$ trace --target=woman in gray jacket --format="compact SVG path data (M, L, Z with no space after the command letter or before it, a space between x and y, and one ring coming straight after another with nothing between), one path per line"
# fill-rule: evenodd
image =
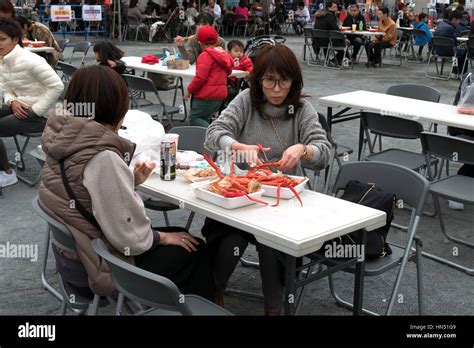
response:
M284 45L266 46L258 55L250 79L250 89L241 92L222 113L218 119L209 126L205 145L208 150L228 153L229 149L236 154L236 158L246 158L248 162L261 162L258 158L259 144L263 144L263 151L270 162L281 161L280 170L292 175L301 161L307 166L320 170L328 164L330 145L318 120L318 115L310 103L302 98L301 93L303 82L301 70L297 59L292 51ZM282 278L283 268L277 258L278 252L256 242L253 235L207 218L202 234L206 237L213 256L213 270L216 289L215 302L223 304L223 292L232 273L249 242L256 243L259 256L263 291L265 299L265 314L280 315L283 299L284 286ZM237 256L235 250L239 251Z

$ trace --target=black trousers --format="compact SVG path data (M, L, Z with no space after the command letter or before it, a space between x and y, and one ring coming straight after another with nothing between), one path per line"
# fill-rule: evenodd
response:
M387 42L376 42L372 41L368 43L367 43L365 47L366 47L366 51L369 63L370 62L374 62L378 64L382 63L381 62L381 57L382 49L394 47L389 43Z
M214 284L212 276L209 257L205 242L202 239L196 238L200 243L195 252L189 252L180 246L168 245L160 245L153 249L135 257L135 262L136 266L169 279L174 282L183 294L195 294L212 301L214 296ZM185 231L180 227L153 227L153 229L169 233L174 232Z
M354 36L348 35L348 38L350 42L353 46L353 51L352 58L357 58L358 52L359 54L360 49L364 44L365 41L363 37L359 36Z

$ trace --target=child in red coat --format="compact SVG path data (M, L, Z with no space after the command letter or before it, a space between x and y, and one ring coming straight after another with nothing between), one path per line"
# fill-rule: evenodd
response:
M185 94L185 99L189 98L190 94L194 94L190 115L190 125L195 126L208 127L212 116L219 108L223 100L227 99L227 76L232 73L233 66L233 62L231 58L223 48L217 46L218 38L216 30L211 26L204 26L199 29L196 37L203 50L199 56L196 63L196 74L189 85Z
M228 52L232 59L234 63L233 70L240 70L246 72L245 78L247 78L250 74L253 69L253 63L250 58L244 55L244 45L241 41L237 40L231 40L227 45ZM242 78L236 78L232 76L228 76L228 95L227 102L232 101L239 92L242 80Z

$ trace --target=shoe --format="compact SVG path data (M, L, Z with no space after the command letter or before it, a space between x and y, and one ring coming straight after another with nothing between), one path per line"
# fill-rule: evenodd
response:
M13 172L11 174L7 174L5 171L0 171L0 187L6 187L17 183L18 181L15 171L11 171Z
M459 202L448 200L448 204L449 208L450 208L454 210L464 210L464 204Z
M421 53L416 53L416 56L417 60L422 61L423 61L423 57Z
M214 303L222 307L224 307L224 292L222 291L216 291L214 294Z
M281 316L281 310L279 309L265 309L265 316Z

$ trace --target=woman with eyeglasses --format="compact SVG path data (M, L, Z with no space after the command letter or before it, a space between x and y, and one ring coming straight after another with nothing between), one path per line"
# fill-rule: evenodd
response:
M237 154L236 158L245 158L247 162L260 163L258 143L263 145L264 156L269 162L280 161L281 165L278 169L287 174L295 174L298 164L303 162L306 168L322 169L328 164L330 145L318 120L318 115L309 101L305 100L301 94L303 83L302 73L297 58L289 48L283 45L276 45L263 48L257 57L253 71L250 76L250 88L240 93L208 128L205 145L207 149L221 153L231 150ZM240 258L249 243L256 244L259 258L264 298L264 309L266 315L280 315L283 303L284 285L284 269L278 258L279 251L257 243L253 235L207 218L202 232L212 253L213 270L216 289L215 302L223 305L223 292Z

